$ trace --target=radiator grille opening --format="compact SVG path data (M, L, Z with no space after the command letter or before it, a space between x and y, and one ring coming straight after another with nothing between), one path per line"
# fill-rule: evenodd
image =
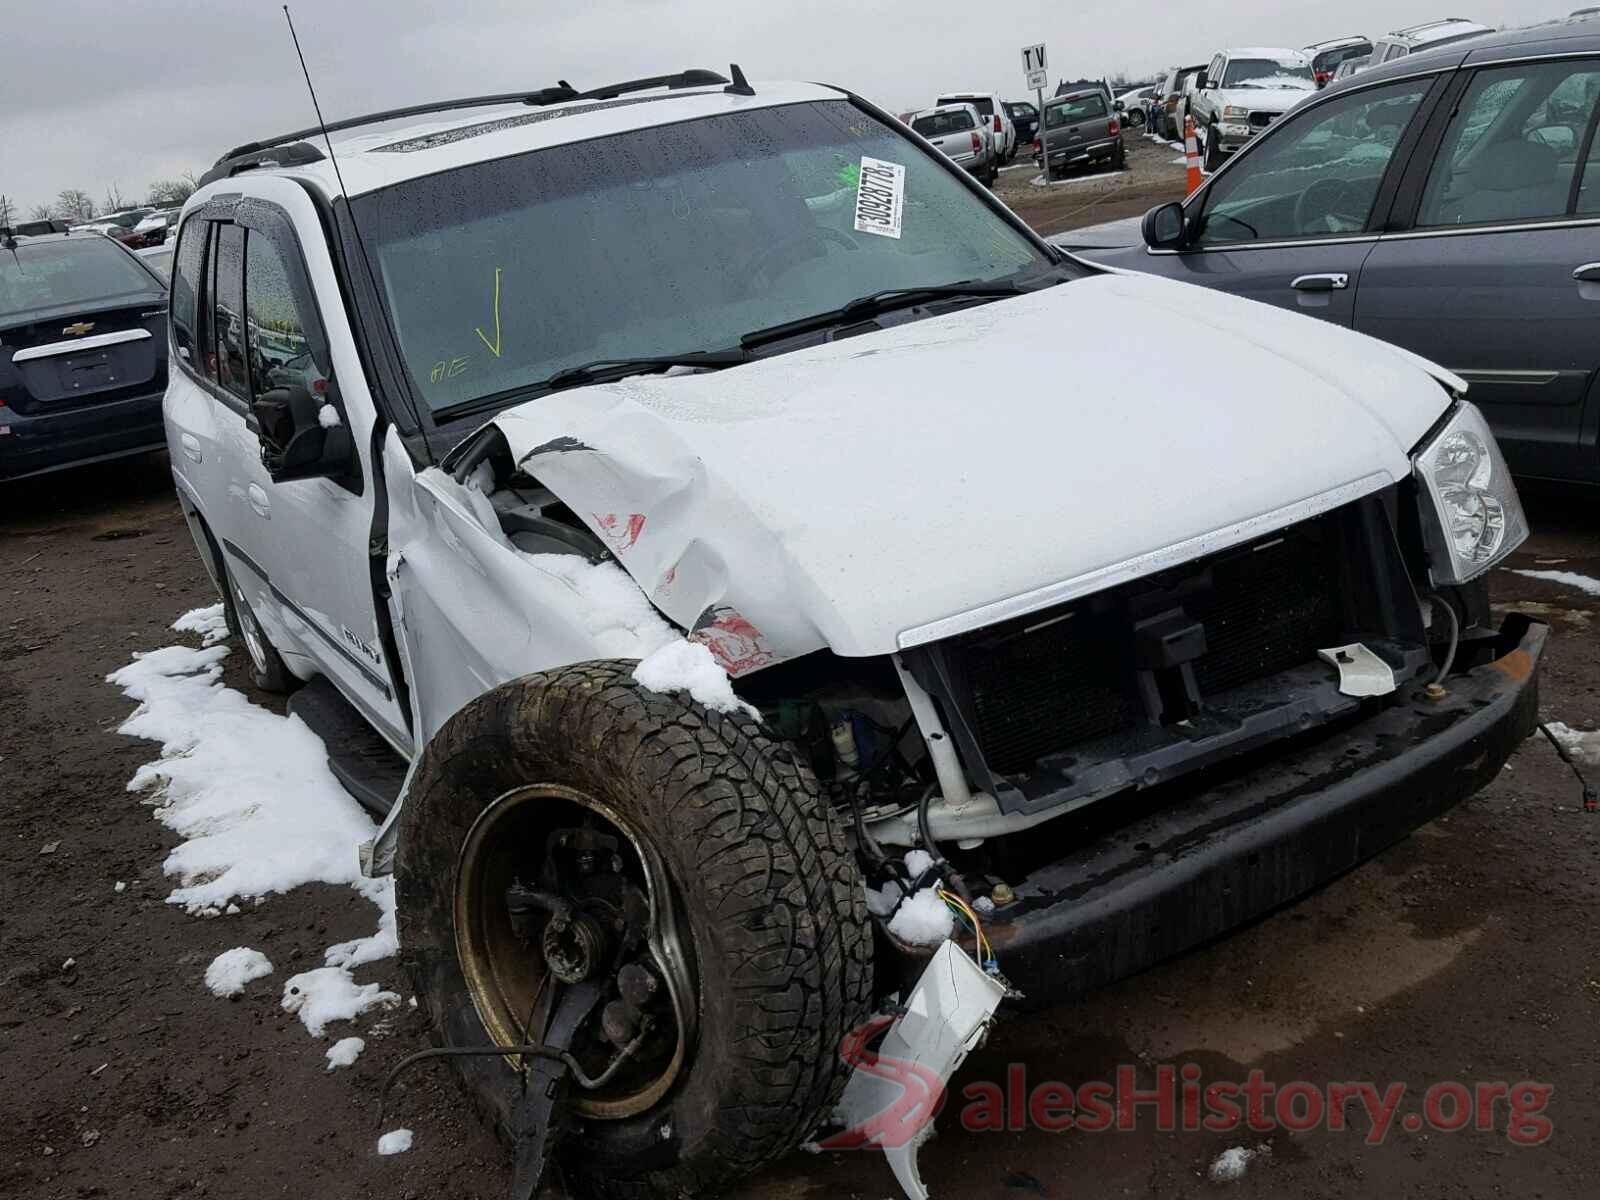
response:
M1140 698L1134 654L1133 614L1152 593L1160 591L1206 628L1206 653L1192 663L1202 700L1314 660L1318 649L1341 641L1343 607L1330 571L1335 513L1269 537L1067 605L954 639L947 647L957 680L963 681L976 737L990 769L1000 774L1027 774L1041 757L1151 721Z

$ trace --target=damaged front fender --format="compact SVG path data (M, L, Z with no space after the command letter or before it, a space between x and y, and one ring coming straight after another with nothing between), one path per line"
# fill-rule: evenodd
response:
M876 1053L865 1045L884 1023L871 1023L847 1037L841 1053L854 1068L835 1114L845 1130L817 1144L823 1150L857 1149L875 1145L882 1149L901 1188L911 1200L927 1200L929 1193L921 1178L917 1162L918 1149L934 1134L933 1118L942 1101L949 1078L986 1035L992 1016L1007 992L1005 985L982 969L952 941L945 941L930 961L908 997L902 1013L890 1024Z

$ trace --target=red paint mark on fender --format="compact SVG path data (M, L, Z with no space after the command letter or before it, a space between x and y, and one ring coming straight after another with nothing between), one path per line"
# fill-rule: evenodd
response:
M615 551L624 551L631 548L637 543L646 521L646 514L636 513L623 515L612 513L604 514L594 513L593 516L603 536Z
M714 619L691 633L688 639L706 645L718 663L731 676L736 677L772 663L776 656L758 629L735 610L725 608L716 610Z

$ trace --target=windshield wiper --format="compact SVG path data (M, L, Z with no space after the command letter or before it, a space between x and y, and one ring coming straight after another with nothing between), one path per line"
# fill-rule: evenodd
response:
M616 380L633 375L663 371L675 366L720 369L745 363L751 358L743 348L714 351L701 351L678 354L596 360L557 371L535 387L542 390L557 390L587 383Z
M722 350L627 358L600 359L560 370L543 380L473 399L435 412L435 421L449 421L559 390L590 383L616 381L629 376L663 371L675 366L720 369L749 362L752 356L744 349Z
M750 332L741 337L741 345L747 348L913 306L928 300L943 298L996 298L1026 294L1029 290L1016 281L967 281L950 284L888 289L853 299L838 308Z

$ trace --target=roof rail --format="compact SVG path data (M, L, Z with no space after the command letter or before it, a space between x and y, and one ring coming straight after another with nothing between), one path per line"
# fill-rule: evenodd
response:
M470 108L519 103L534 107L590 99L609 99L627 93L662 87L669 89L728 84L727 78L715 72L701 69L689 69L678 73L638 79L580 92L563 80L556 85L529 92L506 93L419 104L348 118L235 147L218 158L213 171L262 151L330 133L403 118ZM262 159L244 165L241 169L261 165ZM203 183L214 175L209 171ZM220 178L237 172L227 171Z
M236 149L223 157L218 163L200 177L197 185L202 187L212 182L263 166L295 166L323 160L325 155L312 144L303 140L284 143Z

